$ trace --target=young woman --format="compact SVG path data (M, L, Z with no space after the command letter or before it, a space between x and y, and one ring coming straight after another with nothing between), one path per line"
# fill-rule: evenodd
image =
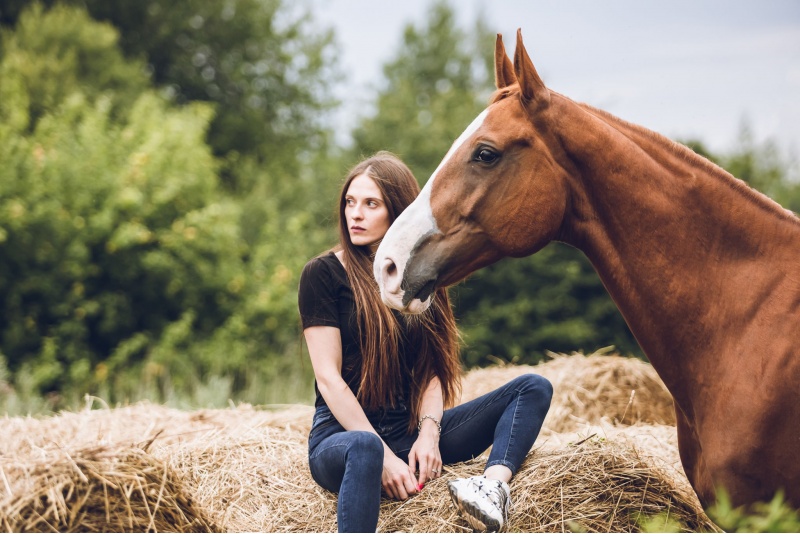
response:
M493 446L483 476L452 480L447 484L453 500L468 522L478 530L500 530L507 520L510 481L534 443L550 405L552 386L539 375L524 375L493 392L451 409L458 396L460 371L457 329L446 290L438 289L429 310L421 316L404 316L383 306L372 272L372 256L390 225L419 193L419 187L408 167L392 154L381 152L357 164L346 178L339 201L339 246L309 262L303 270L299 290L299 309L316 381L316 409L309 438L309 466L315 482L338 495L337 517L339 532L375 532L382 489L389 498L404 500L421 491L427 481L441 476L442 465L471 459Z

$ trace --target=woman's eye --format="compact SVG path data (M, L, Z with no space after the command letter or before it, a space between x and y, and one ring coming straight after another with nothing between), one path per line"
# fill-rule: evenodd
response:
M485 163L492 163L498 158L498 154L491 150L486 148L481 148L483 149L478 150L474 158L477 162L478 161Z

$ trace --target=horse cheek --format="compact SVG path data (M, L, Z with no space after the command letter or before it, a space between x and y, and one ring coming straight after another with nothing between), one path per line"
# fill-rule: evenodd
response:
M535 253L552 241L557 236L565 215L566 207L565 196L556 182L548 182L546 186L539 185L523 195L518 195L518 201L503 213L505 220L501 226L504 230L499 246L511 257L524 257Z

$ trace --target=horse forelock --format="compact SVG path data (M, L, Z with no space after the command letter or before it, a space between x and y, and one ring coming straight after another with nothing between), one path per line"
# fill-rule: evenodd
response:
M490 96L489 105L491 105L511 96L520 93L519 84L514 84L497 90Z

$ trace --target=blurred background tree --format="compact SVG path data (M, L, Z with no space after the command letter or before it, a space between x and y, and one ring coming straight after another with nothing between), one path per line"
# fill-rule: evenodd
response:
M457 136L485 106L493 88L492 55L494 35L479 18L466 30L460 27L448 2L433 1L422 26L407 25L401 46L384 67L384 82L374 96L374 107L354 126L352 145L337 146L328 113L336 107L331 91L337 82L335 36L301 6L282 0L191 0L175 3L153 0L4 0L0 6L0 311L0 412L39 412L75 406L86 392L114 402L148 399L188 407L225 405L230 399L255 403L310 401L313 393L311 368L304 359L295 293L302 264L334 243L334 199L347 168L376 150L390 150L403 157L423 185ZM552 244L533 257L500 261L453 289L464 344L464 366L483 365L499 360L533 364L550 351L595 350L612 344L625 354L642 354L585 256L563 244ZM738 146L729 154L711 154L699 139L685 143L796 212L800 207L800 185L789 177L790 166L772 142L756 145L745 123Z
M455 14L446 2L440 0L432 5L425 19L430 22L421 27L409 25L405 28L402 45L394 59L390 59L383 68L385 81L376 98L374 115L361 118L353 133L352 159L381 150L388 150L400 156L409 166L423 185L429 178L454 140L485 106L493 89L493 49L487 46L495 38L479 17L469 35L456 25Z

